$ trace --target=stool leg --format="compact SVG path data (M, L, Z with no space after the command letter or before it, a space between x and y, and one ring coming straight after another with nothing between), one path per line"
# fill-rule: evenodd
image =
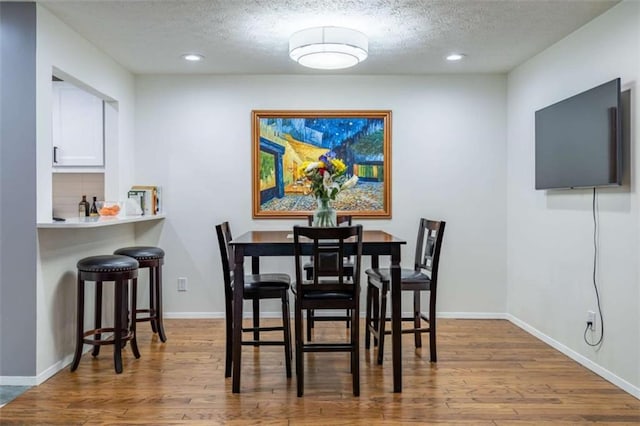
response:
M129 323L129 280L123 282L122 289L122 298L120 301L122 308L121 312L122 322L122 326L124 330L129 330L131 326ZM122 345L119 349L123 349L127 347L127 341L125 338L126 334L123 334L121 338Z
M122 279L115 280L114 301L114 319L115 323L114 328L114 364L116 373L122 373L123 369L122 364L122 357L121 353L122 345L122 313L123 309L122 304L123 294Z
M154 308L156 325L158 334L162 342L166 342L167 340L163 325L162 297L162 266L160 265L155 268L156 270L154 279L155 287L155 299L156 299Z
M94 320L94 328L97 330L101 328L102 310L102 282L98 281L95 288L95 304L94 309L95 313ZM91 355L94 357L98 357L100 350L100 345L94 344ZM101 333L96 333L94 336L94 341L98 341L101 340Z
M137 343L136 321L137 293L137 278L134 278L131 282L131 308L130 310L131 314L130 325L129 329L132 334L131 345L132 352L136 358L140 358L140 355Z
M77 283L77 318L76 347L73 361L71 367L72 372L76 370L79 364L82 354L83 344L84 322L84 281L80 279L80 277L78 274Z
M157 316L156 293L157 289L156 288L155 282L157 278L155 275L156 271L156 268L150 266L149 271L149 314L152 331L154 333L158 333L157 320Z

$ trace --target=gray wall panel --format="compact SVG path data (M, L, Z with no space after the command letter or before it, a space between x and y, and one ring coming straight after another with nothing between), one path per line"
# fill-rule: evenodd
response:
M36 282L37 248L36 243L36 33L36 3L0 2L0 376L36 376L36 309L37 305Z

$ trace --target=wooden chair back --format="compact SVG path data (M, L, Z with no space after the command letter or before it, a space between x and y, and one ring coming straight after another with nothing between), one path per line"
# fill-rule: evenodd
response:
M338 215L336 221L336 225L339 226L352 226L352 216L350 215ZM313 215L309 215L307 216L308 222L308 226L312 226L313 224Z
M336 221L336 226L352 226L352 216L350 215L338 215ZM313 224L313 219L314 219L313 215L309 215L307 216L308 220L308 226L312 226ZM308 260L313 263L313 257L312 257ZM350 260L349 256L346 259Z
M235 265L234 260L234 253L229 244L232 239L232 235L229 223L226 221L216 226L216 230L221 256L225 293L225 298L227 301L231 301L233 297L232 287L233 269Z
M443 221L435 221L421 218L418 233L416 248L414 267L415 271L424 270L430 278L432 288L435 288L437 281L438 269L442 242L446 223Z
M302 294L306 291L312 290L308 285L314 285L313 291L346 291L353 292L359 285L362 251L362 225L343 227L310 227L294 226L294 248L296 272L296 290ZM303 246L308 243L312 244L311 254L313 258L313 276L311 282L303 281L303 265L302 258L304 254ZM345 258L351 254L355 256L353 272L350 284L345 283L346 274L344 268Z

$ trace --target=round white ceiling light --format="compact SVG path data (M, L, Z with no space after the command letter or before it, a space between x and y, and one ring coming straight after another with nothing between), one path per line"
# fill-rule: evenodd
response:
M289 54L291 59L306 67L329 70L346 68L351 67L365 60L368 56L368 40L366 35L356 30L340 27L327 26L311 28L299 31L291 35L289 42Z

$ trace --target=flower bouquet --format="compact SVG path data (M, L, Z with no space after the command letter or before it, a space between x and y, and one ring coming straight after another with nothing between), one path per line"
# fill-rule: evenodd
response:
M317 207L314 213L314 217L313 226L320 226L327 227L336 226L336 212L330 205L330 200L335 200L338 193L345 189L350 188L356 185L358 180L358 176L352 176L347 179L346 172L347 168L344 162L340 159L336 158L334 153L329 152L319 157L319 161L311 162L304 162L299 169L300 175L304 175L311 185L311 189L317 200Z

